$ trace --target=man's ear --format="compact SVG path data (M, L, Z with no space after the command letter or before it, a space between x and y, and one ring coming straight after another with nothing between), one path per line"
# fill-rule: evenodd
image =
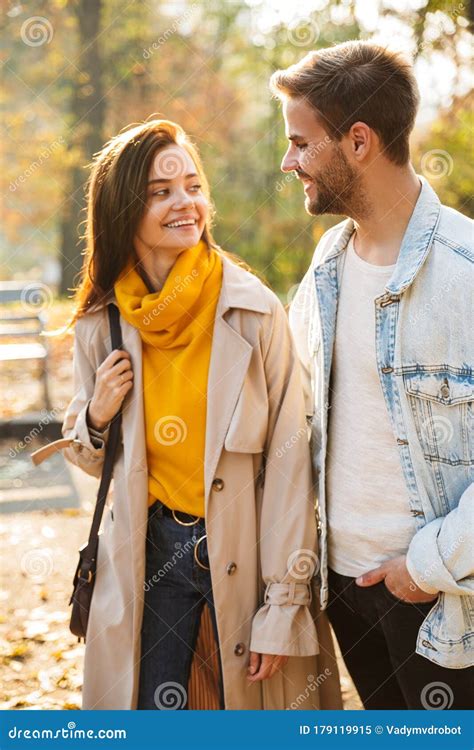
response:
M358 121L352 125L348 134L351 154L357 161L366 158L374 143L375 133L366 123Z

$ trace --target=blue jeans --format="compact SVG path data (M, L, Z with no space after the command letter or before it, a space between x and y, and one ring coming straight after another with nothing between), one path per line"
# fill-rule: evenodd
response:
M187 689L192 660L197 639L202 611L205 604L209 606L216 642L218 638L206 539L201 539L206 533L204 519L200 518L196 524L185 526L180 524L170 514L169 510L158 500L149 508L146 547L145 603L141 637L141 655L138 709L161 710L188 709ZM176 516L182 521L192 521L193 517L178 512ZM221 708L223 708L221 681Z

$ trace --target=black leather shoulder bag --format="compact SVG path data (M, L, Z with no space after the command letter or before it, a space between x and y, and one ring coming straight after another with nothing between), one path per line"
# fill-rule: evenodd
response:
M106 445L103 468L92 522L88 541L79 551L79 560L73 582L73 592L69 603L72 607L70 626L70 631L80 639L85 640L93 592L96 578L99 537L99 530L113 473L113 469L120 440L122 416L121 408L110 424L108 440ZM112 350L123 348L122 340L119 310L115 304L108 304L108 311Z

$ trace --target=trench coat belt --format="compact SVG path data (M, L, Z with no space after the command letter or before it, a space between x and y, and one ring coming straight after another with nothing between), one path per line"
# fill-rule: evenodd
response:
M311 603L312 595L310 584L293 582L285 583L274 583L270 582L267 586L265 591L264 600L264 604L287 605L302 605L307 606Z
M87 446L80 440L73 438L63 438L52 442L38 449L30 454L31 459L35 465L38 465L55 453L72 445L80 452L82 448L87 448Z

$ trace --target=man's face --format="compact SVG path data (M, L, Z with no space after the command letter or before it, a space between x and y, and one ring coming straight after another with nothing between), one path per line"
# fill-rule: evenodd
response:
M320 122L314 109L302 98L285 98L283 102L283 112L287 137L289 141L288 149L282 161L281 168L283 172L295 171L298 178L303 182L305 197L305 208L310 215L331 214L351 214L354 204L358 203L357 192L360 188L358 172L353 168L346 157L341 145L330 137Z

